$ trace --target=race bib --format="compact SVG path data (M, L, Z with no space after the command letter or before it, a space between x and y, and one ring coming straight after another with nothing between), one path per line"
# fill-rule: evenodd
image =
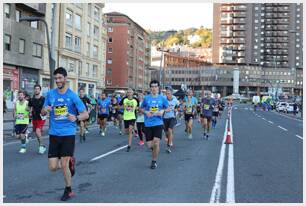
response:
M187 107L187 113L192 113L192 107Z
M17 119L19 120L23 120L24 118L24 114L20 113L18 114L17 115Z
M103 108L101 109L102 113L106 113L106 108Z
M54 108L55 120L60 120L67 119L68 111L68 107L66 106L55 106Z
M152 106L154 107L150 107L150 112L154 113L158 112L158 107L156 106Z
M134 109L132 105L127 105L126 107L126 111L129 112L134 112Z
M209 104L204 104L204 110L209 110L210 106Z

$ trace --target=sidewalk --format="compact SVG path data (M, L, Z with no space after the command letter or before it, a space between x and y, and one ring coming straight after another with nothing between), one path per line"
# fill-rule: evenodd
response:
M13 110L12 109L8 109L6 113L3 114L3 122L13 122Z

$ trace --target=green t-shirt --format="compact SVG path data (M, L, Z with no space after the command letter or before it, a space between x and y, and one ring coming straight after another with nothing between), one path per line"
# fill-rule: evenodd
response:
M129 99L126 97L121 100L120 105L123 105L124 109L123 118L125 120L131 120L136 119L136 115L135 113L136 109L138 106L138 100L136 98L130 99Z
M23 104L20 104L20 101L17 101L16 104L16 121L15 123L16 125L21 124L29 124L29 111L26 110L28 103L27 101L24 101Z

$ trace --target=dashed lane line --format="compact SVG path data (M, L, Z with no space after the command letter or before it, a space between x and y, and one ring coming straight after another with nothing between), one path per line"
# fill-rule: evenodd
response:
M301 136L297 135L295 136L303 140L303 138Z
M279 128L285 131L289 131L287 129L280 126L278 126Z
M271 124L275 124L271 121L267 121Z

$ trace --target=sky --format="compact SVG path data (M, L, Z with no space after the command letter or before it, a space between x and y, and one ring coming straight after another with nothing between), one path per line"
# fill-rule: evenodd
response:
M155 31L175 30L179 30L186 29L192 27L198 28L203 25L206 28L212 28L213 22L213 3L201 3L197 2L187 3L164 3L160 2L152 3L126 3L110 2L106 2L102 13L112 12L114 11L122 13L128 16L142 27L147 30L148 29Z

